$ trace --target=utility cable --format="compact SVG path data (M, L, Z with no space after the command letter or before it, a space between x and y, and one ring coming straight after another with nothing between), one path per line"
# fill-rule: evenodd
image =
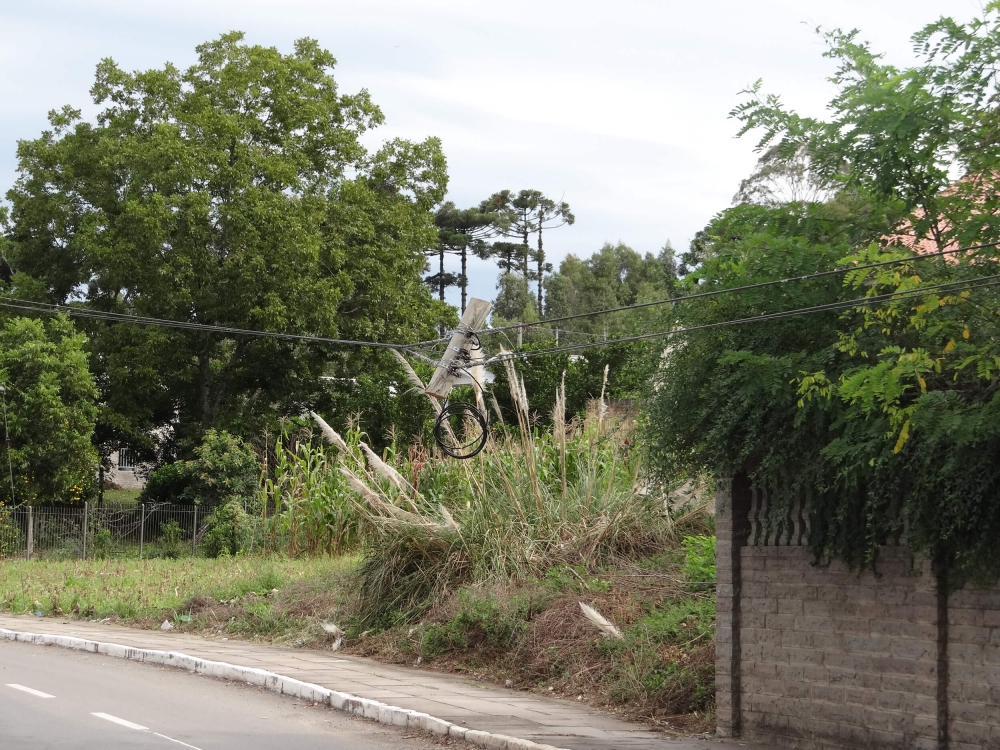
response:
M482 364L514 360L610 345L665 337L684 334L691 332L799 316L826 311L832 311L857 306L862 306L894 299L904 299L923 296L935 291L961 291L1000 285L1000 274L952 282L843 301L738 319L651 333L600 341L586 344L577 344L535 351L502 353L488 359Z
M0 308L5 308L52 314L64 314L69 316L185 330L198 331L284 340L363 347L390 349L409 352L412 345L405 344L331 338L310 335L273 332L214 325L101 311L89 308L27 301L9 297L0 297ZM415 353L420 359L428 359Z
M787 283L803 281L903 263L915 260L927 259L1000 246L1000 242L996 242L939 251L932 253L922 253L902 258L836 269L723 289L613 308L545 319L534 322L513 324L479 331L480 335L486 335L577 319L688 301L708 297L769 287ZM436 342L418 342L423 345Z

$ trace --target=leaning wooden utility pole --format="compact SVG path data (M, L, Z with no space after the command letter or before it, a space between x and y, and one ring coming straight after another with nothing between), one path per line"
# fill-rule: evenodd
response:
M473 347L470 340L475 332L482 329L492 309L492 303L478 298L472 298L438 365L434 374L426 388L426 394L445 400L458 380L468 375L462 370L472 364L471 351ZM475 346L479 346L477 341Z

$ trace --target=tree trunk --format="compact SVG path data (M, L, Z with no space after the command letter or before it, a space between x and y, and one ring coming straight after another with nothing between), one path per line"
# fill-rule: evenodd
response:
M202 428L207 429L211 427L212 421L211 396L211 364L210 357L206 354L199 354L199 363L200 395Z
M467 258L468 250L466 246L463 246L461 252L461 278L460 282L461 286L461 314L465 314L467 299Z
M445 299L445 278L444 274L445 272L444 268L445 256L444 246L442 245L439 252L439 298L442 303Z
M542 222L539 220L538 229L538 235L537 268L538 275L537 284L537 295L538 311L539 317L543 317L543 279L544 263L543 242L542 233L543 229Z

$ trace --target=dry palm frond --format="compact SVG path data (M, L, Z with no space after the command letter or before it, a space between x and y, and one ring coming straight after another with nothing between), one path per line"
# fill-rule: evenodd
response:
M408 481L395 469L387 464L364 442L359 442L360 446L366 455L368 463L375 472L387 479L402 492L406 493L415 491Z
M439 504L439 509L446 526L450 527L456 531L460 531L459 525L444 505Z
M346 477L350 486L353 491L371 503L382 503L381 498L366 484L352 472L345 467L339 467L339 471Z
M341 436L323 419L317 413L310 411L310 415L320 428L323 435L326 441L334 445L342 451L347 452L348 446Z
M439 524L430 521L417 514L402 509L385 500L348 469L340 466L339 471L347 478L352 490L368 502L368 508L365 512L375 520L385 521L392 519L419 526L444 528Z
M441 406L437 399L426 393L426 387L403 354L393 348L392 353L400 363L403 368L409 382L418 390L426 395L434 411L439 414L441 411Z
M325 633L331 636L335 639L331 650L336 651L340 649L343 643L344 631L335 624L321 621L320 626Z
M617 627L604 617L594 608L580 602L579 605L585 617L597 627L605 637L614 640L622 640L624 636Z

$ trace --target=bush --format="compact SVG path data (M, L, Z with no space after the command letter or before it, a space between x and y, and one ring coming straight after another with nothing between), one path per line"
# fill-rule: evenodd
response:
M467 589L459 591L458 610L449 622L430 625L421 638L421 652L423 656L432 658L448 651L487 647L497 649L507 649L527 628L527 601L517 598L502 605L491 595L477 596Z
M191 473L187 468L187 462L180 461L163 465L152 471L145 486L140 495L140 502L149 503L173 503L180 502L187 494L192 481Z
M252 539L252 519L244 510L239 499L231 499L216 508L206 521L206 529L203 540L203 549L208 557L214 557L233 555L247 551Z
M0 559L20 554L24 547L24 543L23 534L19 526L15 523L11 509L0 502Z
M232 497L247 499L255 496L260 479L261 466L252 448L239 437L224 431L209 430L205 435L201 444L195 450L195 457L191 460L166 464L153 471L141 496L141 502L169 502L201 505L212 509Z

